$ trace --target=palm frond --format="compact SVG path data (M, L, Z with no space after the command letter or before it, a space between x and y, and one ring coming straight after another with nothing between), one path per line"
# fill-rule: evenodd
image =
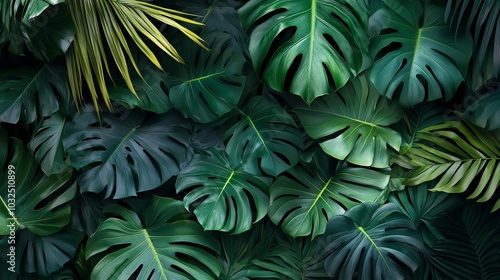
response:
M491 132L480 128L465 120L457 120L429 127L420 131L417 137L423 141L410 148L405 155L398 157L393 161L406 168L411 167L413 170L405 182L408 185L417 185L440 177L439 181L431 191L441 191L451 193L461 193L469 191L468 199L475 199L479 197L478 202L485 202L492 198L500 185L500 143ZM498 202L493 211L500 208Z
M98 88L105 104L111 111L111 105L106 82L105 71L111 78L111 68L106 55L111 54L112 60L121 74L127 86L134 94L138 98L131 80L128 61L139 75L141 75L127 42L128 36L154 65L160 69L163 69L158 59L142 38L148 39L160 49L178 62L183 63L182 59L169 41L153 23L149 18L153 18L180 31L196 43L205 48L203 41L197 34L183 26L179 22L198 25L203 25L187 18L190 14L185 13L136 0L91 0L85 1L73 0L68 2L69 10L75 26L75 39L72 46L66 56L71 87L75 101L78 105L83 102L82 91L83 93L82 80L86 81L94 104L97 110L99 101Z

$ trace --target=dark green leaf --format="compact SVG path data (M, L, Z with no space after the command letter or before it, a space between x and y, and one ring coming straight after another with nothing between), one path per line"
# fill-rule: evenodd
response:
M164 113L171 109L173 107L165 91L166 87L165 82L168 76L166 73L160 70L152 68L146 68L141 70L142 78L137 74L130 75L137 95L137 96L124 85L120 85L117 87L109 90L109 95L111 100L117 101L130 109L136 107L159 114Z
M36 131L28 145L29 149L34 153L36 161L41 164L41 168L46 175L56 174L62 172L69 164L63 149L62 138L63 130L67 122L66 118L59 113L57 113L43 120L37 127Z
M241 119L224 133L224 137L227 141L226 150L233 165L243 165L246 170L255 175L259 174L259 167L264 173L275 176L292 167L298 162L298 149L302 148L303 143L301 135L292 117L281 107L272 103L263 97L253 97L246 105L242 111L240 111Z
M335 158L359 165L383 168L389 166L389 156L388 145L398 152L401 144L401 137L398 132L392 130L388 126L400 120L402 116L402 111L399 105L378 94L372 83L362 76L351 80L347 85L336 93L319 99L309 106L301 106L295 109L300 120L308 135L315 139L320 139L320 146L327 153Z
M76 191L76 183L72 183L70 180L72 172L72 168L66 169L61 173L46 177L38 167L35 160L31 155L29 151L20 140L14 139L12 143L12 158L8 158L8 164L14 167L9 169L6 165L0 172L0 199L2 203L0 205L0 221L4 221L8 218L13 220L17 228L23 229L27 228L33 233L40 236L44 236L52 234L58 231L69 222L70 214L70 207L68 202L72 200ZM4 235L9 233L9 228L5 227L0 227L0 234ZM9 187L9 175L15 182L14 187ZM15 174L8 174L9 170L14 171Z
M411 106L427 100L434 100L442 98L448 100L454 95L457 88L464 79L472 52L472 39L470 35L454 34L449 30L449 26L444 23L442 15L445 11L440 7L427 3L424 8L420 1L406 1L384 0L390 7L380 9L370 19L371 28L376 32L382 31L380 35L373 37L370 41L370 49L372 56L377 58L370 71L370 79L381 94L395 100L406 106ZM424 23L420 24L421 15Z
M333 1L306 0L302 1L290 0L266 0L262 1L252 0L243 6L239 11L243 27L250 35L249 50L255 69L262 74L264 81L273 89L281 92L288 91L300 96L309 104L319 96L329 94L329 77L332 77L336 89L342 88L351 76L357 74L370 65L371 61L368 56L368 37L365 30L367 15L356 1L337 0Z
M95 111L88 106L68 124L64 132L63 143L65 148L68 152L72 165L83 172L78 179L79 185L82 192L91 192L100 193L105 190L105 198L112 196L116 199L137 195L137 193L151 190L159 186L178 173L179 167L186 157L186 147L189 140L190 123L174 112L158 115L148 119L144 111L135 111L121 110L117 116L107 113L101 114L102 122L101 126Z
M207 234L199 224L184 217L185 211L182 206L182 202L167 198L163 198L155 196L148 207L142 212L143 220L138 214L120 206L113 206L109 210L121 216L121 218L109 218L100 225L95 234L89 238L86 249L87 259L102 252L106 253L98 263L92 272L91 279L129 279L135 272L138 279L216 279L212 274L219 275L221 268L217 259L214 255L219 252L220 248L216 241ZM114 249L115 245L121 246Z
M0 121L15 124L22 118L27 123L33 123L37 118L37 116L44 117L51 115L61 108L66 107L70 99L70 91L67 80L65 69L59 66L49 65L47 64L42 66L34 65L30 65L30 67L18 67L14 69L0 69Z
M269 203L267 182L258 177L250 174L245 171L231 165L224 151L212 149L208 155L195 155L188 165L180 172L176 182L176 188L177 192L189 191L184 198L184 205L186 209L195 208L194 212L198 220L205 230L217 230L236 233L240 233L250 229L253 223L259 221L266 215Z
M180 50L180 55L186 59L186 64L173 64L173 68L169 80L170 89L169 96L174 106L183 113L184 116L189 117L200 123L207 123L216 120L233 109L239 101L245 87L246 77L243 73L243 68L246 62L241 50L237 49L228 45L231 36L225 33L217 32L211 32L202 36L211 48L210 52L200 47L190 43L187 48Z
M71 206L72 210L71 212L70 227L74 230L85 233L88 236L92 235L98 227L106 218L104 214L103 215L103 210L107 204L106 202L96 195L92 193L84 193L82 194L78 193L73 201Z
M22 263L21 265L27 273L37 273L37 274L45 277L54 272L62 268L64 264L65 264L71 260L77 249L79 242L83 239L83 234L79 232L74 232L63 230L48 236L38 236L26 230L16 232L19 236L16 242L16 250L17 256Z
M29 24L31 20L32 20L41 15L44 11L50 7L50 5L54 5L59 4L65 2L65 0L25 0L21 2L27 2L27 7L25 7L23 19L23 23L25 24Z
M314 159L313 163L307 164L300 164L280 176L271 187L271 200L268 215L274 223L281 226L284 232L294 237L312 235L312 239L324 232L328 221L335 215L344 213L346 209L351 208L363 202L373 202L382 194L389 181L389 176L376 171L360 167L350 167L345 162L330 161L328 156L323 154Z
M475 93L465 97L464 102L467 107L464 113L465 117L476 125L489 130L495 130L500 129L500 110L497 109L500 108L500 82L494 82L494 81L486 84L475 92Z
M318 248L320 255L326 255L325 268L331 277L337 276L341 279L353 279L357 271L357 279L402 279L407 268L414 272L420 263L420 253L422 242L418 233L409 219L399 211L397 206L391 203L381 205L377 203L364 203L349 210L343 215L336 215L328 224L327 229Z

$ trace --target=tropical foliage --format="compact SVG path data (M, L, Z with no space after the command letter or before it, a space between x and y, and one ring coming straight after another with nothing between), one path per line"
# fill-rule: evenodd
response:
M0 279L465 279L500 279L500 142L500 2L452 0L184 0L4 0L0 7ZM9 261L11 251L15 252L14 269Z

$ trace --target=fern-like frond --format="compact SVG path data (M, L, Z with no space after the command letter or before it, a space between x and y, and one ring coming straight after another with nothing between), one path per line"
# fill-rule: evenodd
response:
M465 120L457 120L429 127L420 131L417 136L422 141L407 151L405 155L398 157L393 161L404 167L414 169L406 180L405 185L416 185L440 177L439 181L431 191L441 191L451 193L457 193L470 192L469 199L477 199L478 203L490 200L499 188L500 182L500 143L491 132L480 128ZM496 204L493 210L500 208L500 203Z

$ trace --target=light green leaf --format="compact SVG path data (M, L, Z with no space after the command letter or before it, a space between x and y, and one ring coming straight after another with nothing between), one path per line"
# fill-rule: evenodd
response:
M450 193L461 193L468 190L473 192L467 198L474 199L479 197L478 202L483 202L491 199L496 192L500 184L500 143L493 134L466 121L453 121L429 127L421 131L417 135L422 141L408 151L405 155L398 158L405 166L413 169L405 183L409 185L416 185L440 177L432 191L442 191ZM477 177L478 183L472 183Z
M109 218L100 225L95 234L89 238L86 248L86 258L94 257L101 258L92 271L91 279L128 279L135 274L138 279L215 279L214 275L219 275L221 267L215 255L220 251L220 246L199 224L186 218L182 203L173 199L154 196L148 207L140 215L121 206L111 206L108 211L116 213L118 217ZM114 247L120 245L119 249Z
M384 0L391 8L382 8L369 19L373 30L381 33L370 40L370 52L376 59L370 71L370 79L381 94L395 100L406 106L412 106L424 101L443 98L448 100L454 95L457 88L466 75L468 63L472 53L472 37L468 34L453 34L443 20L444 9L427 3L424 8L419 1L406 1ZM423 17L423 21L420 25L420 17Z
M388 149L388 145L398 152L401 144L401 137L399 133L387 127L400 120L402 116L402 111L399 105L378 94L372 83L363 76L352 79L350 83L336 93L319 99L309 106L299 106L295 110L308 135L315 139L320 139L320 147L332 157L362 166L371 166L381 168L388 167L390 154Z
M367 49L368 37L364 28L367 22L367 14L356 1L334 0L306 0L302 1L290 0L266 0L262 1L252 0L240 8L239 12L243 27L250 34L249 45L249 50L254 67L263 76L263 80L273 89L282 92L287 91L300 96L309 104L319 96L329 94L329 77L333 78L335 88L338 89L345 85L349 78L367 68L371 63Z

